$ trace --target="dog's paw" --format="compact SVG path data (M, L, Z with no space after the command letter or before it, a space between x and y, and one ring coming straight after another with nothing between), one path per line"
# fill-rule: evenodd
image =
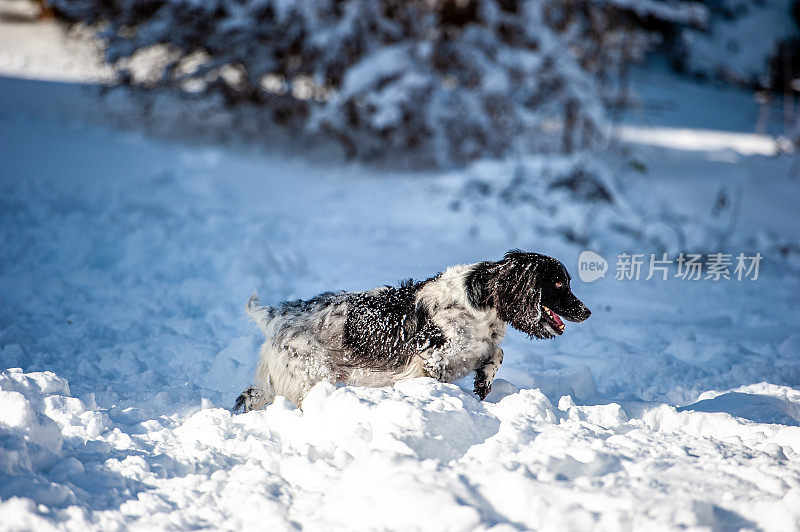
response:
M244 412L248 411L246 406L248 399L243 392L237 398L234 406L232 410L235 414L241 410Z
M258 389L254 387L250 387L245 390L237 397L233 410L234 414L240 410L245 413L255 409L255 404L258 403L262 395Z
M242 410L243 412L247 412L247 408L245 405L247 402L247 397L245 397L243 393L240 396L236 398L236 404L233 405L233 411L235 412L239 412L237 411Z
M481 401L483 401L492 389L492 383L487 380L478 380L476 379L474 387L474 393L478 396Z

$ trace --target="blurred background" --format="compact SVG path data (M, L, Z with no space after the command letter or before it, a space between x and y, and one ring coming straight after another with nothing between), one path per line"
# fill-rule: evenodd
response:
M760 113L749 126L754 133L779 135L796 145L799 6L793 1L752 1L686 2L655 0L561 1L422 1L400 2L333 1L298 2L272 1L122 1L118 2L58 0L34 3L4 0L6 44L4 68L24 72L55 75L170 94L235 113L236 124L219 137L251 137L269 127L319 143L332 142L346 159L389 161L410 166L463 165L480 158L535 152L571 153L604 145L627 110L646 112L670 102L643 99L642 88L663 83L653 79L638 85L634 65L659 63L663 73L744 89L752 94ZM40 48L58 24L89 41L103 65L78 65L74 59L61 63ZM166 122L158 109L142 109L152 121ZM201 112L183 111L201 121L212 119L210 109Z

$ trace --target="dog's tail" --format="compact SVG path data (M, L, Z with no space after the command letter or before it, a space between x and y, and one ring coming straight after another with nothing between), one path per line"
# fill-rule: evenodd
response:
M245 305L245 309L247 313L257 324L260 330L266 334L268 325L274 316L275 308L260 305L260 301L256 289L250 297Z

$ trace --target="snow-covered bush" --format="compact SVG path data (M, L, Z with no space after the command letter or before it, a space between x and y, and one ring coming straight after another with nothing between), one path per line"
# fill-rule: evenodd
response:
M349 155L370 160L403 153L419 163L451 164L510 151L571 150L592 145L603 137L607 95L604 90L607 73L640 53L650 41L641 21L664 20L685 24L695 22L696 11L679 4L650 0L440 0L312 0L146 0L52 0L56 11L63 19L99 25L108 61L119 66L122 81L138 85L179 87L187 91L221 93L229 104L254 103L267 109L275 123L298 133L321 134L335 138Z
M797 48L800 37L800 3L796 0L779 0L768 2L761 0L705 0L712 14L706 32L688 28L681 32L673 51L674 58L679 67L691 73L739 84L783 90L787 84L782 82L784 78L789 81L800 73L800 52Z

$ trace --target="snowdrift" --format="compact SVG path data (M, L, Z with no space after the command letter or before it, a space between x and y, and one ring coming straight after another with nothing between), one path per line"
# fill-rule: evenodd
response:
M317 385L308 396L301 411L282 398L263 410L237 416L206 401L196 412L128 424L111 422L90 398L72 398L66 381L51 373L27 373L14 369L0 373L0 394L4 407L0 415L0 511L3 529L96 528L267 528L277 530L300 528L486 530L500 525L533 529L593 529L702 527L794 529L800 518L800 398L793 388L756 384L732 393L756 415L770 415L776 403L782 405L791 426L757 422L708 408L708 398L679 410L666 405L640 403L579 406L567 395L555 406L539 389L510 390L482 404L456 386L422 378L379 389Z

